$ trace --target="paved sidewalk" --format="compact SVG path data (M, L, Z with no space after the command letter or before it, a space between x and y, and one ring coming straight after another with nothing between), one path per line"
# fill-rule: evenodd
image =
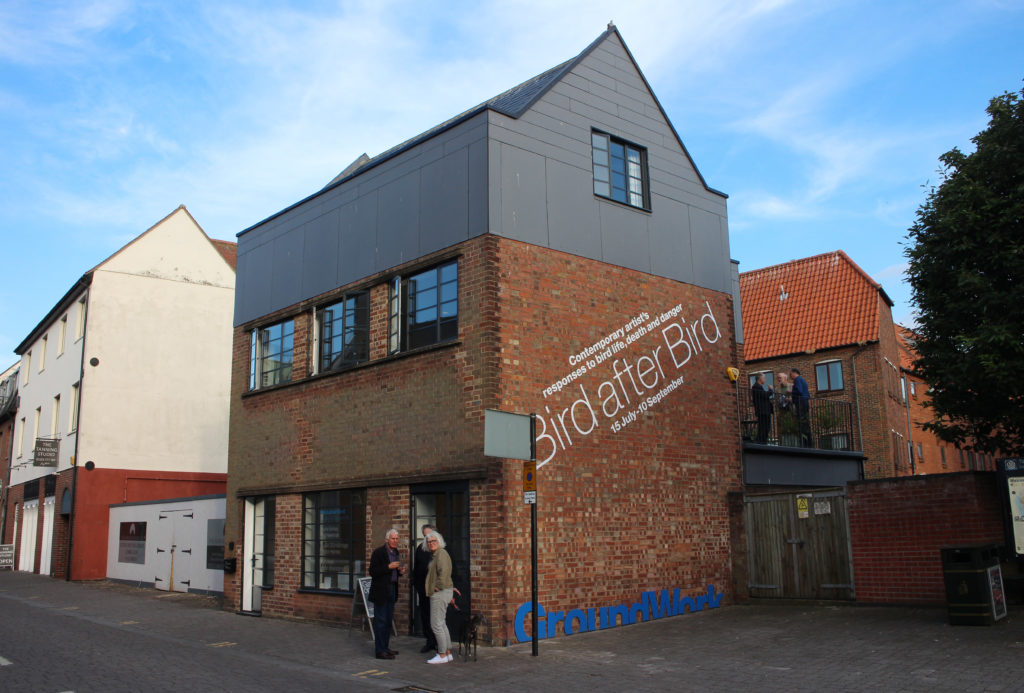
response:
M71 583L23 573L0 572L0 661L17 642L22 628L6 615L25 612L31 620L54 614L103 637L127 634L143 653L148 642L194 663L196 683L188 690L280 690L280 685L265 677L232 678L230 671L260 669L294 682L293 691L317 684L317 690L522 692L527 691L829 691L1024 691L1024 607L1011 607L1010 616L992 627L948 626L944 609L773 604L728 607L609 630L540 642L540 657L532 658L530 644L480 649L479 660L430 667L418 652L422 639L400 636L391 642L402 653L393 661L375 660L367 632L267 618L253 618L222 611L214 598L160 592L110 583ZM0 666L0 690L44 691L20 678L16 666ZM220 688L209 685L197 669L211 659ZM110 690L82 673L76 691ZM55 645L48 655L57 665L62 655L59 633L53 633Z

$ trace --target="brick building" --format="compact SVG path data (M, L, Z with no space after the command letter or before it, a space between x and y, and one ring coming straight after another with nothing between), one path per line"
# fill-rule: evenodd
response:
M864 453L863 471L865 478L884 478L910 473L907 414L901 391L900 355L891 314L892 302L882 287L840 250L739 274L743 317L745 370L747 378L765 372L767 384L774 385L777 373L798 368L810 387L813 419L815 401L849 402L852 410L853 449Z
M405 561L424 521L437 525L448 541L464 608L487 616L494 642L529 637L530 509L522 502L522 462L483 456L484 412L488 409L537 414L541 636L577 632L718 605L731 576L727 492L740 487L740 455L735 391L726 369L738 362L725 196L707 186L614 26L580 55L372 159L362 157L322 190L239 234L226 541L239 570L224 577L228 609L346 622L370 553L391 526L400 530ZM396 614L400 629L415 629L411 589L404 578Z
M0 544L4 543L2 530L6 517L6 505L5 500L9 483L17 408L18 380L18 362L0 374Z
M15 349L20 359L19 393L2 543L15 543L17 569L71 579L103 579L107 574L109 508L114 504L223 493L226 483L228 394L231 341L229 328L233 302L235 243L210 240L184 207L179 208L79 278ZM190 558L181 554L175 557L179 573ZM157 551L150 541L145 552Z
M913 331L897 324L895 328L900 356L901 394L906 407L908 426L907 437L911 474L927 474L948 473L969 470L995 470L995 460L993 456L964 449L941 440L933 433L922 428L921 424L932 419L932 413L927 407L930 387L915 369L917 335Z

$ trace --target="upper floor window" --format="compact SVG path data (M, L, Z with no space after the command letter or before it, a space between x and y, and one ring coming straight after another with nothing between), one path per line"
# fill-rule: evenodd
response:
M763 374L765 377L765 386L769 388L774 388L774 372L770 371L763 371L759 372L753 372L749 373L749 383L752 388L758 376Z
M406 277L396 277L392 281L389 312L389 353L396 353L458 338L458 265L455 259L422 272Z
M322 372L341 369L369 360L369 294L365 292L344 295L342 301L318 310L319 350L318 369Z
M294 320L288 320L277 324L253 329L251 336L251 353L249 390L291 382L294 351Z
M84 336L85 324L86 317L87 297L85 295L77 301L77 316L75 338L76 341Z
M837 360L816 364L817 391L843 390L842 362Z
M604 133L592 132L592 150L594 189L594 194L642 209L650 209L650 203L647 166L647 153L645 149Z
M48 339L48 335L43 335L41 342L40 350L40 354L38 362L38 369L40 372L44 371L47 352Z
M57 351L58 356L64 353L65 349L67 326L67 321L68 317L66 313L60 320L59 329Z

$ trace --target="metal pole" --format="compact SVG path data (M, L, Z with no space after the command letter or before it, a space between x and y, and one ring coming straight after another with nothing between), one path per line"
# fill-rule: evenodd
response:
M538 656L539 652L538 591L538 555L537 532L537 497L531 507L531 574L532 592L531 596L532 602L532 656ZM531 460L536 462L536 414L531 414Z
M538 557L537 534L537 506L535 502L531 507L531 538L532 566L531 566L532 578L532 656L538 656L539 645L538 616Z

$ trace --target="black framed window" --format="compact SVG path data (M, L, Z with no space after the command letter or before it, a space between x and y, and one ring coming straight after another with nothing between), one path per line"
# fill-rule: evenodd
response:
M842 365L841 361L831 361L817 364L816 365L817 390L821 391L842 390L844 387L843 382Z
M453 260L407 277L395 277L391 287L389 326L389 353L409 350L454 339L458 337L458 260Z
M319 370L323 372L343 369L367 361L369 357L369 295L366 291L344 295L340 301L318 310L319 344Z
M294 358L294 319L252 330L251 341L250 379L249 390L290 382L292 378L292 369Z
M592 150L594 193L599 196L611 199L640 209L650 209L650 202L647 159L647 150L608 134L594 131L592 135Z
M302 588L308 589L354 593L357 579L365 574L365 490L338 490L303 494L303 505Z

